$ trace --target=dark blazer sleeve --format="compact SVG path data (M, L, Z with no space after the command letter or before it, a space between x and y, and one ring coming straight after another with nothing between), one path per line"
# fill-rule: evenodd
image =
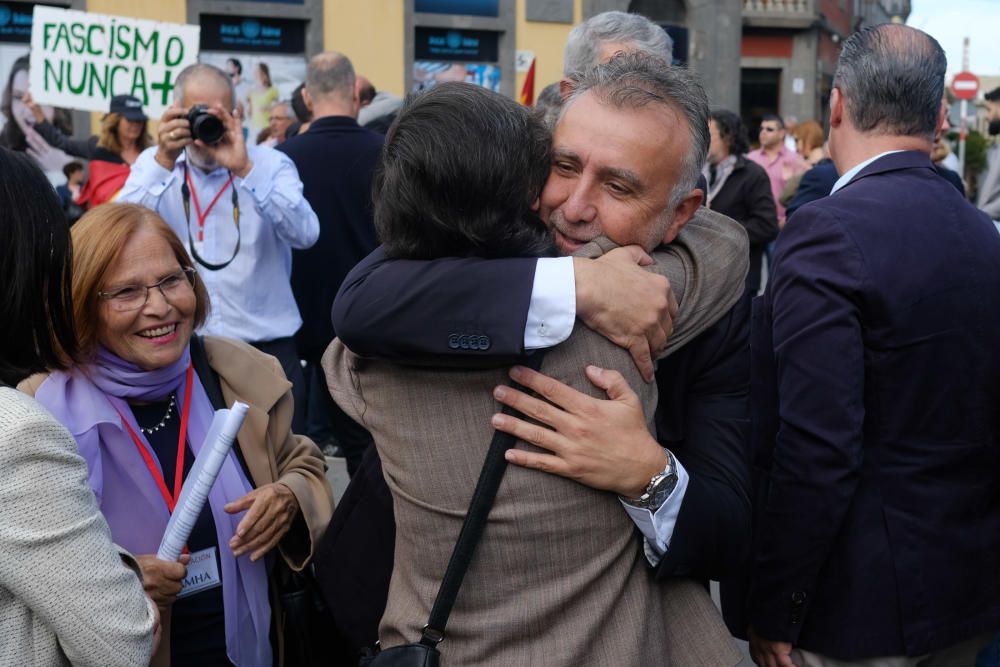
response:
M426 261L389 259L381 246L353 268L344 281L333 304L332 315L334 330L348 348L359 356L372 356L390 360L411 361L418 356L430 361L447 361L446 357L515 357L523 353L524 335L537 260L533 258L496 259L446 258Z
M93 136L86 140L76 140L66 135L49 122L47 121L33 126L38 133L49 145L59 149L71 155L91 160L98 141L97 137Z
M689 482L667 551L657 566L657 577L685 576L719 580L736 572L745 561L749 549L751 532L749 429L749 324L750 294L746 295L717 323L688 345L692 348L662 360L657 376L660 393L657 426L659 438L689 473ZM673 412L671 407L681 403L683 408Z
M752 245L760 245L768 243L776 237L779 231L776 206L771 190L770 182L766 171L756 163L747 160L745 168L749 175L746 181L744 194L747 213L746 218L743 222L748 234L749 240Z
M862 255L838 219L818 206L809 206L782 232L765 304L770 299L772 343L777 394L777 431L769 464L769 486L765 503L758 514L760 533L750 592L750 621L761 638L796 643L821 570L857 489L862 461L864 354L860 314L864 269Z

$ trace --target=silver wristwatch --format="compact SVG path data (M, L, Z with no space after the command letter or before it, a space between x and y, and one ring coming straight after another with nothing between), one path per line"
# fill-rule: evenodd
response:
M669 450L663 449L667 456L667 464L664 470L653 477L645 489L643 494L636 499L619 496L626 504L634 507L648 510L655 513L662 505L674 490L678 479L675 461Z

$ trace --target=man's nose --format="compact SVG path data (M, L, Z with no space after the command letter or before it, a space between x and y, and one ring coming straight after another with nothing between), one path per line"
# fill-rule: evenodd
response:
M597 210L593 194L593 188L584 182L580 182L569 194L566 200L560 208L566 221L570 223L590 223L596 218Z

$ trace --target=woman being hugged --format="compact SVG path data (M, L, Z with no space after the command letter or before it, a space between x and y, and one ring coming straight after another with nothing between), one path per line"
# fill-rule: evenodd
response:
M72 432L89 467L89 480L116 540L138 555L150 594L164 610L170 609L169 641L165 639L160 653L169 649L171 665L271 666L274 653L269 637L273 617L280 624L280 612L269 597L268 579L274 546L293 570L303 569L332 512L332 497L324 476L324 459L311 440L291 433L292 388L275 359L243 343L228 339L192 336L208 314L208 296L180 240L155 211L133 204L108 204L88 212L72 229L76 263L72 281L76 321L85 363L23 384ZM237 399L251 406L232 453L228 456L188 542L189 556L174 564L154 558L174 504L193 461L201 449L214 413L213 397L229 406Z
M70 289L70 230L57 198L46 177L29 157L0 149L0 289L0 532L0 665L70 665L104 667L145 665L155 647L154 633L158 625L156 608L146 597L133 557L115 547L87 481L87 468L70 434L35 401L11 388L19 379L47 368L65 369L78 354Z

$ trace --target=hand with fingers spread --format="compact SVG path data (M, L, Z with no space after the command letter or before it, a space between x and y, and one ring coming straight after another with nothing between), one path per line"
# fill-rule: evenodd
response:
M652 259L638 246L626 246L612 250L596 260L574 258L577 300L577 314L588 326L616 344L628 350L645 380L652 383L654 376L654 360L665 347L673 328L672 321L677 312L678 305L667 278L640 268L653 263Z
M764 640L751 627L749 633L750 651L752 659L758 667L797 667L791 657L792 644L785 642Z
M299 511L299 503L292 491L282 483L272 483L257 488L236 501L226 504L224 508L227 513L233 514L246 511L229 545L236 557L251 553L251 560L255 561L264 556L274 548L290 528L295 517Z
M190 124L186 117L187 109L174 105L170 105L161 117L157 133L158 139L158 147L155 157L156 161L167 170L173 170L175 162L185 147L192 143L192 138Z
M518 366L511 369L510 375L515 381L546 399L533 397L509 386L499 386L493 391L496 399L544 425L540 426L509 415L498 414L493 417L493 426L548 452L531 452L519 449L509 449L505 456L510 463L540 470L572 479L592 488L612 491L624 497L633 498L640 496L652 477L666 467L665 453L648 430L639 398L619 372L588 366L586 372L588 379L608 394L608 400L593 398L543 374Z
M180 592L190 558L190 554L182 554L177 562L161 560L154 555L140 555L136 557L142 574L144 587L147 594L160 608L169 607L176 600L176 595Z

